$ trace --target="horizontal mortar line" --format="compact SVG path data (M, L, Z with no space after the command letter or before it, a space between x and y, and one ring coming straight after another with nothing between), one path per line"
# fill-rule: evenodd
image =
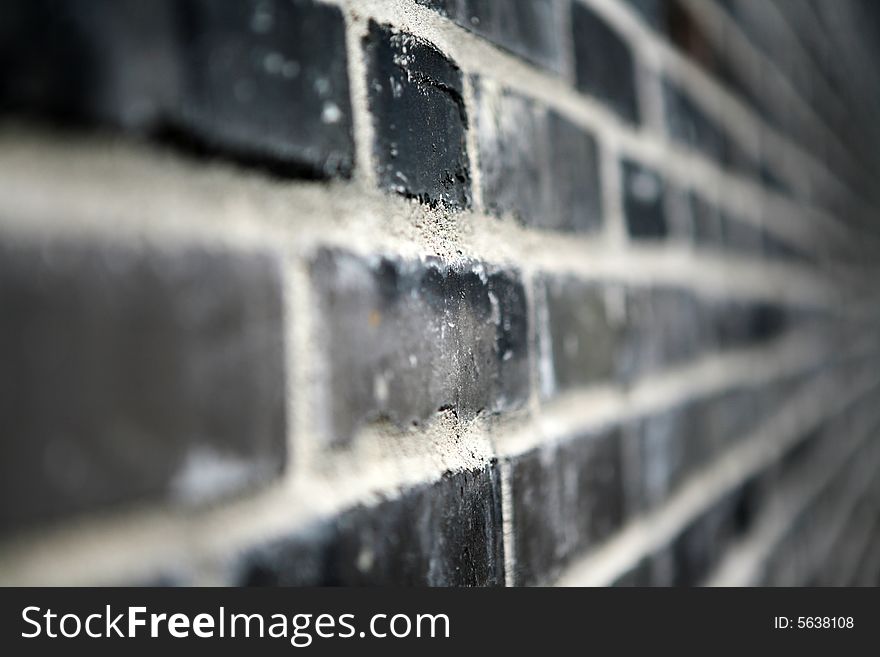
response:
M432 42L449 54L467 72L488 75L499 83L562 112L581 126L593 131L600 140L612 135L630 156L641 158L676 174L681 185L692 179L692 170L696 165L714 170L716 179L740 182L738 194L746 190L763 198L774 198L783 203L791 202L785 196L766 189L744 176L724 171L718 164L702 154L668 140L665 134L656 134L645 128L633 129L595 98L578 93L564 80L553 77L511 54L505 52L424 7L400 0L385 2L374 0L330 0L335 4L349 7L351 12L361 15L369 15L380 23L387 23ZM804 162L804 154L796 151L793 155L795 161ZM675 168L677 158L681 158L680 166ZM792 214L802 211L799 207Z
M118 512L61 523L0 545L0 584L62 583L66 584L113 583L141 574L146 580L167 564L186 561L194 554L216 554L285 535L308 526L310 522L329 517L365 501L397 496L403 487L431 483L455 466L456 459L427 464L420 459L378 463L369 449L365 456L355 453L337 466L337 475L297 473L251 494L227 500L219 506L172 509L163 504L126 507ZM479 421L468 425L462 445L476 446L485 434ZM412 449L426 449L425 437L444 429L429 424L417 442L409 435L402 437ZM372 463L366 473L348 468L345 463L358 464L368 460ZM457 461L459 469L480 465L469 455ZM491 447L480 458L488 459L498 451Z
M840 156L847 160L848 167L864 175L864 170L822 117L814 111L810 103L804 98L785 73L779 67L774 60L769 57L745 35L738 24L722 9L711 3L685 0L691 12L705 27L713 32L712 39L717 41L718 31L726 31L725 38L733 37L739 47L748 49L752 57L758 60L765 71L769 70L774 76L773 87L776 92L782 91L786 97L785 101L802 114L815 130L819 130L826 140L831 140ZM768 3L768 11L775 11L773 3ZM763 86L767 86L767 81L761 78Z
M297 473L295 477L284 477L256 490L204 505L180 507L160 502L125 506L115 510L65 520L9 538L0 544L0 586L31 585L104 585L152 579L165 574L174 563L186 570L201 561L224 563L247 549L305 531L315 523L330 521L341 513L361 505L371 507L383 500L396 499L412 487L434 483L448 473L486 467L492 453L480 436L466 437L450 456L446 434L434 437L433 454L404 455L408 446L400 447L400 454L376 459L370 448L348 455L329 473ZM399 437L398 442L410 441L409 451L424 450L425 431L421 432L419 445L412 446L412 434ZM446 426L434 426L436 435L449 430Z
M728 90L639 19L632 10L609 0L577 0L594 10L618 29L645 65L665 74L683 86L694 96L702 99L701 105L713 114L723 116L721 128L730 135L732 126L737 128L741 146L750 145L752 154L760 161L765 152L773 153L784 152L831 184L847 190L847 185L820 160L766 122L739 98ZM766 151L755 138L758 133L765 142Z
M557 583L562 586L608 586L644 559L669 543L691 522L708 511L721 499L753 476L773 463L786 451L803 440L805 434L877 386L880 380L873 375L867 384L852 386L849 394L841 394L838 386L828 377L798 395L796 401L786 403L782 411L768 420L745 441L732 448L715 462L689 479L661 508L635 519L613 537L569 567ZM816 403L817 399L835 400L825 407Z
M562 393L542 404L539 415L519 429L509 430L502 424L495 440L500 455L508 456L522 453L539 446L565 439L576 433L597 430L655 411L673 407L686 401L709 396L743 386L755 386L809 371L829 362L821 337L808 334L794 334L780 338L767 345L704 355L695 361L643 376L630 388L612 384L599 384L576 391ZM841 361L880 354L872 344L839 357Z
M860 439L854 441L844 451L840 450L839 442L827 444L820 459L814 459L809 468L803 468L796 473L797 481L789 485L787 490L776 494L781 495L763 515L756 529L744 540L733 546L706 580L706 586L722 587L755 585L767 559L790 532L792 525L841 474L849 461L865 444L870 444L876 428L876 423L869 423Z
M193 163L180 162L148 147L133 152L122 148L108 154L99 141L94 149L50 146L35 152L20 147L0 149L0 193L5 209L4 230L55 237L83 232L117 242L138 239L196 239L238 247L242 242L305 249L337 244L360 253L381 250L404 255L436 254L437 238L431 222L435 214L404 199L374 190L368 193L355 183L289 185L253 177L241 180L234 168L222 166L203 172ZM798 299L820 305L836 298L835 290L815 272L803 267L701 251L673 240L655 245L630 244L626 249L609 250L602 239L536 231L496 217L469 212L439 219L450 224L442 239L468 250L464 256L519 269L540 268L545 272L619 278L625 282L647 284L665 281L719 295ZM35 180L33 172L42 164L57 159L60 169L75 162L85 173L68 172L62 182L51 174ZM91 174L114 170L116 178L104 189L96 190ZM405 234L388 217L400 218L411 225L428 218L428 224ZM143 197L145 184L164 189L166 193Z

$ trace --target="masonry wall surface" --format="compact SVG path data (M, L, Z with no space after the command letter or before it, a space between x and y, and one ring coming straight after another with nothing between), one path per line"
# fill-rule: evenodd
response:
M880 87L866 71L880 44L876 7L858 0L483 0L274 0L206 1L6 0L0 9L0 584L441 585L831 585L880 583L880 375L880 307L873 286L877 274Z

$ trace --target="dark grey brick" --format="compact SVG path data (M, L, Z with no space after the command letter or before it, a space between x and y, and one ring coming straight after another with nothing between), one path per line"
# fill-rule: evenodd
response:
M620 284L607 282L588 282L569 277L545 277L537 281L536 302L540 319L546 306L546 327L539 339L547 341L541 347L542 358L550 359L538 369L542 372L541 389L545 397L564 390L597 383L628 382L643 374L680 363L696 356L710 343L712 325L707 325L701 303L689 291L663 287L624 287Z
M346 442L361 423L385 417L402 426L429 418L440 408L450 408L466 420L481 411L495 412L518 407L527 398L529 389L526 300L523 287L516 275L475 263L451 266L435 260L405 261L382 257L364 258L343 252L324 250L317 255L310 270L316 294L321 354L327 362L325 403L320 409L330 440Z
M163 251L71 242L41 244L0 245L0 359L0 451L0 526L5 530L34 522L137 500L204 497L239 489L280 472L285 458L285 425L281 272L277 260L267 253L208 252L194 247Z
M223 4L209 0L186 0L182 5L181 38L186 46L184 117L190 131L213 146L235 151L244 155L299 167L317 175L348 175L354 165L344 21L340 9L308 0L250 0Z
M715 342L721 348L733 348L754 345L779 337L790 325L789 311L782 306L771 302L759 301L755 302L736 300L727 300L714 303L708 310Z
M684 91L668 80L663 80L663 96L668 128L673 139L703 154L723 166L756 178L760 176L759 168L756 162L748 155L729 137L724 128L713 119Z
M591 283L568 277L547 277L537 281L538 292L536 304L545 304L546 310L538 309L538 317L546 315L547 326L539 325L539 339L546 341L540 349L541 357L550 360L539 367L542 376L541 389L544 397L582 385L605 382L616 377L620 370L620 355L625 347L626 335L625 313L626 293L622 285Z
M721 164L728 163L730 145L727 137L719 126L680 89L668 81L664 81L663 88L667 120L671 136L675 139L707 155Z
M574 47L574 62L577 88L583 92L597 97L606 103L628 122L639 124L640 118L636 87L636 70L632 52L621 36L591 9L578 2L571 2L571 18Z
M733 530L735 505L732 497L725 497L686 526L670 546L673 563L672 585L684 587L697 586L702 584L714 565L720 560L731 540Z
M626 4L632 7L642 18L645 22L659 31L665 31L667 23L666 19L667 15L667 10L666 8L667 0L625 0Z
M491 89L475 79L476 117L484 204L489 212L498 215L510 213L529 226L572 232L587 232L597 230L602 223L598 155L595 138L555 112L511 91Z
M629 235L636 239L661 239L666 237L668 232L665 204L665 182L655 171L630 160L623 160L622 165L622 187L624 212Z
M722 249L724 237L721 215L717 207L698 194L692 192L689 196L689 206L692 222L692 237L695 243L699 246Z
M760 228L746 221L722 211L721 216L725 247L734 254L757 257L763 255L764 235Z
M249 585L308 585L497 586L504 585L504 565L501 514L501 493L497 466L493 464L478 470L448 473L435 483L422 485L402 492L400 497L385 500L372 507L358 506L343 513L337 518L314 526L311 530L250 551L242 559L238 583Z
M618 374L623 380L628 381L642 374L680 363L696 356L706 347L711 337L710 327L706 324L702 302L687 290L662 286L648 287L632 287L627 294L626 312L627 338L619 357Z
M0 110L79 122L104 122L132 129L149 129L166 120L175 111L181 89L180 44L177 34L177 10L170 0L145 3L129 0L9 0L0 6Z
M577 555L607 537L622 525L625 515L623 463L619 431L612 430L598 434L578 436L558 443L544 445L510 459L512 496L511 505L514 536L516 569L515 580L518 585L550 582L564 565Z
M379 184L384 188L433 205L439 203L457 209L468 208L471 203L470 173L466 148L466 132L468 124L462 93L461 71L432 44L407 34L372 22L364 42L368 63L369 104L373 116L376 141L374 146Z
M500 3L493 0L416 0L421 4L431 7L444 16L451 18L462 27L521 57L550 71L559 72L561 65L560 40L560 14L561 4L553 0L532 0L504 3Z
M681 405L641 417L624 423L621 432L627 463L626 499L627 508L633 511L644 511L655 507L664 502L681 481L685 466L686 450L689 434L687 405Z

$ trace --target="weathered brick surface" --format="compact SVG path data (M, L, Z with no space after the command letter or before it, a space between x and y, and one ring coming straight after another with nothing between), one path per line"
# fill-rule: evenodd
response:
M495 214L512 214L526 225L569 232L587 232L596 230L601 224L601 199L597 145L594 138L564 117L517 93L485 86L475 78L476 124L482 180L483 202L487 210Z
M504 563L501 533L501 501L497 467L493 464L481 469L445 474L438 482L413 487L372 507L359 506L344 512L334 519L293 536L256 549L245 555L240 565L241 583L247 585L323 585L496 586L504 584Z
M647 373L686 362L711 349L728 349L762 344L782 336L790 325L790 319L796 311L773 303L706 299L686 290L669 287L628 287L615 283L587 283L571 277L545 277L538 280L539 293L536 303L546 308L546 327L542 327L545 352L549 357L553 367L544 367L541 389L545 391L564 390L579 386L616 381L629 382Z
M0 582L206 584L476 585L578 583L701 585L721 575L778 584L874 582L880 558L862 545L877 532L872 431L877 390L867 387L877 368L873 223L880 137L872 111L880 95L870 63L880 57L880 9L856 0L823 3L659 0L400 0L364 3L347 0L156 0L8 0L0 10ZM760 554L732 569L725 568L740 538ZM750 540L769 523L780 527L776 543ZM623 536L624 552L606 553Z
M452 408L460 418L471 419L480 411L495 412L519 407L529 395L526 292L515 273L474 263L451 266L438 261L410 261L381 257L368 259L341 251L321 251L312 263L311 276L317 299L318 331L327 368L324 404L320 409L330 440L345 442L364 421L386 417L402 426L426 420L441 408Z
M454 208L468 208L471 202L470 175L465 139L468 120L463 99L461 72L458 67L431 44L412 36L371 22L369 35L364 44L368 61L368 80L370 108L373 113L376 138L374 148L380 185L386 189L433 204L440 202Z
M421 4L431 7L446 17L453 19L458 25L531 62L552 71L558 71L561 66L561 32L560 15L563 4L552 0L532 0L528 2L500 3L489 0L416 0Z
M511 510L515 536L514 544L516 563L515 582L520 585L549 582L570 559L608 536L622 524L626 513L623 471L623 459L619 431L611 430L566 439L556 444L542 446L510 459L512 498Z
M354 164L344 25L340 9L308 0L249 1L238 3L218 3L207 0L186 0L182 7L183 73L183 112L185 124L199 139L254 157L306 167L318 174L349 174Z
M75 242L42 243L4 243L0 248L0 361L0 425L3 429L0 487L5 502L0 506L0 527L7 531L34 522L137 500L202 498L238 489L280 473L285 459L285 421L280 269L274 257L266 253L230 253L181 248L164 251Z

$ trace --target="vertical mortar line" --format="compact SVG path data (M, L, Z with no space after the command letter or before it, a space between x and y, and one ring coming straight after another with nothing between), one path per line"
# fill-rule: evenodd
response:
M558 14L556 27L560 49L560 74L562 78L570 87L574 87L576 79L576 75L574 57L574 41L573 28L571 18L571 2L568 0L557 0Z
M369 105L368 89L369 85L366 58L362 40L366 37L369 17L363 15L355 8L344 2L340 7L345 17L346 33L346 44L353 134L355 149L355 170L352 178L365 189L370 191L376 188L377 182L373 153L374 131Z
M533 268L527 264L521 266L520 275L526 298L528 361L529 393L527 404L527 421L534 422L540 413L538 364L540 359L538 340L539 333L536 326L538 314L535 296L535 277ZM504 551L505 585L509 587L516 585L515 572L517 567L515 543L515 525L513 517L513 486L511 478L511 466L506 453L498 449L497 442L492 435L492 447L499 464L501 484L502 508L502 538Z
M285 326L287 352L286 359L288 374L287 408L289 412L287 483L298 474L307 472L313 461L315 453L319 448L314 427L312 409L316 402L317 388L314 384L315 378L312 374L316 366L313 357L314 351L311 347L311 341L313 316L307 263L303 261L301 254L296 254L290 244L285 255L285 305L286 309Z
M463 98L467 120L466 143L471 182L472 210L483 215L485 211L483 202L479 147L478 143L477 104L475 97L475 83L478 83L474 76L462 70Z
M663 98L662 82L663 72L655 48L648 46L645 50L644 56L636 59L636 86L644 123L643 130L653 131L660 139L662 144L666 144L669 137L668 133L665 106Z
M515 576L516 560L514 535L515 530L513 514L511 468L509 460L505 457L498 456L498 465L500 469L502 514L502 539L504 552L505 586L510 587L515 586L516 582Z
M629 243L629 239L627 235L622 198L623 194L623 184L621 172L621 152L615 136L608 132L597 134L600 157L600 169L601 209L603 220L603 237L611 252L619 252L625 249Z

